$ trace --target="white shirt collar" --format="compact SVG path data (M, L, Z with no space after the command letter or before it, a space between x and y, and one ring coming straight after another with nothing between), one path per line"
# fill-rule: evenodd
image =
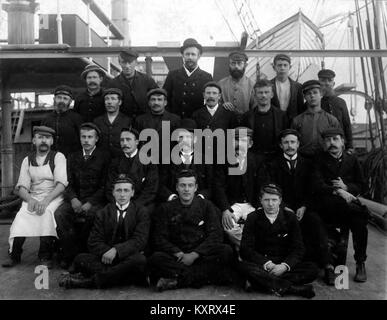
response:
M96 146L94 146L94 147L91 151L89 155L90 156L91 156L96 148ZM84 157L86 154L85 150L82 148L83 154Z
M126 158L131 158L135 157L138 152L138 149L136 149L132 154L128 156L126 153L124 153Z
M289 156L285 153L283 153L285 159L292 161L297 159L298 154L297 153L292 157Z
M130 202L129 202L125 205L123 206L119 205L116 201L116 207L120 209L121 210L125 210L129 207ZM117 211L117 221L119 218L120 213L118 209ZM123 217L124 219L126 215L126 211L123 213Z
M273 214L268 215L268 213L267 215L265 211L264 210L265 215L269 220L272 225L276 220L278 216L279 212L279 209L277 213L278 214L273 215Z
M206 107L208 111L211 115L211 116L215 116L214 115L216 112L219 106L219 104L218 104L213 108L209 108L206 104Z
M199 66L197 64L197 66L192 72L190 71L184 66L184 68L189 78L196 70L197 70Z

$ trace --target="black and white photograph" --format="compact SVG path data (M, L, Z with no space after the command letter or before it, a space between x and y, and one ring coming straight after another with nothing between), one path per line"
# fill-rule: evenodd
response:
M146 319L218 317L237 319L245 312L242 302L254 307L258 301L317 300L387 300L387 0L0 0L0 296L0 300L133 300Z

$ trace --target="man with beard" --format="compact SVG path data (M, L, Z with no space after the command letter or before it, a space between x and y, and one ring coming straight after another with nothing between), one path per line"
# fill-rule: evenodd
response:
M202 53L202 46L194 39L189 38L185 40L180 50L183 60L183 67L169 72L165 81L164 88L168 94L168 105L167 109L171 112L176 114L183 118L190 118L193 112L202 106L203 102L202 92L204 84L212 80L212 76L199 68L198 63Z
M67 167L69 184L65 191L66 201L56 210L55 215L58 225L63 225L59 230L64 231L60 235L62 250L62 257L61 267L67 269L77 252L87 252L87 240L89 233L94 221L95 213L105 205L106 201L104 193L104 186L110 161L109 157L96 147L100 134L99 128L93 123L83 123L80 129L80 138L82 149L74 153L70 154L67 160Z
M227 245L222 243L223 237L218 215L214 206L210 201L195 196L197 189L196 173L191 170L183 170L176 177L176 190L178 194L178 198L162 204L155 217L155 230L154 234L155 252L148 260L149 268L152 282L157 281L156 287L158 291L189 287L199 288L204 285L211 283L218 284L230 284L231 280L229 267L232 260L232 249Z
M307 110L293 119L291 128L297 130L300 134L300 146L299 153L305 157L312 158L323 150L323 145L324 145L321 134L325 130L331 127L339 128L340 125L337 119L332 115L321 109L321 86L319 81L315 80L309 80L302 85L302 89L307 105Z
M334 89L335 84L334 79L336 75L334 71L327 69L319 71L318 77L321 84L323 97L322 96L321 105L322 109L336 117L340 123L345 135L346 152L353 153L352 128L348 110L345 100L341 98L336 96Z
M344 134L342 128L330 128L323 131L322 135L324 144L325 151L317 158L313 177L312 177L315 200L314 203L323 221L336 227L349 227L352 233L353 238L354 256L356 263L356 270L355 281L364 283L367 279L365 265L368 234L367 226L368 220L368 213L356 197L366 191L366 184L363 176L363 172L357 157L344 152Z
M287 114L289 122L296 116L300 114L305 111L303 94L302 93L301 84L293 80L289 77L289 73L291 68L291 60L289 56L285 54L279 54L274 57L273 68L276 73L276 77L271 80L273 87L273 92L272 105L283 111Z
M54 92L54 111L48 115L42 122L43 125L50 127L55 130L55 150L59 151L66 156L71 153L74 152L80 148L79 132L80 126L83 122L82 117L71 109L69 109L73 96L71 88L62 84L56 88Z
M245 76L245 71L247 66L248 56L243 52L237 51L229 54L229 70L230 76L221 79L218 83L221 88L223 104L223 107L240 115L245 113L251 109L254 103L254 83L252 80Z
M267 80L258 80L256 83L254 88L255 92L256 107L244 114L241 123L244 126L248 127L253 130L253 142L252 151L264 157L266 162L274 157L279 150L277 142L277 138L280 132L288 127L288 120L285 112L273 106L271 103L273 96L273 86L271 82Z
M217 137L216 139L218 129L222 130L222 135L226 137L227 129L233 129L238 125L237 116L235 112L225 109L220 103L222 92L221 87L215 82L209 82L204 85L203 94L205 105L193 113L192 118L196 123L198 129L203 129L201 130L209 129L208 136L206 133L202 140L203 152L209 164L216 163L218 154L221 152L226 156L226 146L219 142ZM219 145L222 150L217 150ZM206 139L209 143L206 147Z
M235 130L235 138L233 142L234 150L237 163L228 163L225 165L218 165L215 170L214 179L214 186L215 202L222 213L222 222L223 228L228 236L230 241L235 247L236 251L239 253L240 242L242 237L243 225L249 214L254 211L258 200L257 194L259 193L260 188L266 181L266 169L262 157L257 156L250 151L253 144L252 136L253 134L252 130L246 127L237 127ZM230 172L232 168L235 172Z
M211 187L213 176L212 165L204 163L204 158L200 151L195 146L197 139L194 135L194 130L196 127L196 123L191 119L183 119L177 132L178 136L178 147L179 153L177 159L172 158L171 164L163 164L160 168L160 179L159 198L161 202L170 201L177 198L176 189L176 177L181 170L193 170L196 174L196 182L198 186L197 193L202 198L211 199L212 193Z
M87 65L81 75L81 78L85 80L87 88L86 88L85 92L81 93L75 100L74 107L74 111L80 114L84 122L92 122L96 117L100 116L104 113L105 109L103 94L103 89L101 88L101 84L105 76L105 72L101 68L93 64L89 64L91 65Z
M145 275L146 259L143 253L148 240L150 221L147 211L142 207L132 201L134 190L134 182L128 177L121 175L114 181L113 192L114 202L107 205L102 209L97 212L96 219L88 241L89 253L79 254L74 261L74 273L66 275L60 280L59 285L67 289L74 288L94 288L103 289L115 286L132 284L147 285Z
M271 180L283 190L283 205L293 210L300 224L306 251L305 257L310 261L314 262L325 269L325 280L327 284L334 285L335 274L333 268L329 263L328 246L328 240L326 232L322 222L317 214L312 210L311 195L311 191L312 183L311 179L312 169L312 163L298 154L300 134L296 130L288 129L281 132L279 136L279 145L282 150L282 154L275 158L268 166Z
M106 112L105 114L95 119L94 122L101 131L101 135L99 143L99 147L105 152L109 154L111 158L119 157L122 153L119 140L120 140L121 129L130 127L132 123L132 119L127 116L120 111L120 108L122 104L122 90L115 88L109 88L104 90L103 95L105 104Z
M156 165L151 163L147 164L143 164L142 157L147 157L138 149L139 139L139 135L138 131L132 128L122 128L120 136L121 155L117 158L113 160L109 168L106 186L106 196L110 202L113 201L112 197L113 181L121 174L126 174L133 180L135 193L133 199L138 205L145 206L148 210L149 214L152 214L159 185L159 180L158 169Z
M313 287L310 283L314 281L318 275L318 270L314 263L303 261L304 248L300 228L296 217L293 212L280 206L282 201L282 191L276 184L269 184L262 187L259 196L261 207L250 214L247 218L243 232L240 254L243 260L240 264L240 269L247 279L245 290L266 290L278 296L282 296L288 294L298 295L307 298L313 298L315 294Z
M118 59L122 71L117 77L110 81L108 83L107 87L118 88L123 92L123 100L121 110L122 113L134 119L139 115L147 113L147 92L152 89L159 88L154 80L154 79L139 71L136 68L138 64L137 59L139 54L133 50L130 49L120 52Z
M15 218L11 226L9 240L9 260L3 263L2 267L13 267L21 262L22 247L25 241L26 237L40 237L40 246L38 255L40 259L40 263L50 268L52 267L52 251L54 238L57 237L56 223L54 216L54 212L63 202L63 193L67 185L66 160L63 154L59 152L51 151L55 134L53 129L45 126L33 127L33 143L35 150L23 160L20 171L19 179L15 189L19 197L23 200L22 205Z

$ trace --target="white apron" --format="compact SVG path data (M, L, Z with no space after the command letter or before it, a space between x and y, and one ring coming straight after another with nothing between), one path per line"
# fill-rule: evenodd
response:
M63 196L59 196L51 201L43 214L39 216L34 212L28 211L28 202L23 201L22 205L14 220L10 229L9 246L10 244L10 253L12 250L13 239L16 237L33 237L50 236L57 237L56 226L54 215L55 210L63 203ZM41 166L32 166L30 165L28 170L32 181L31 190L31 196L35 199L39 201L41 200L55 188L55 184L53 174L49 165L49 162L45 165Z

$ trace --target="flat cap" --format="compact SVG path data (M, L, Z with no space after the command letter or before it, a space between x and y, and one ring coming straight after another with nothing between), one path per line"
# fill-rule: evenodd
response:
M344 137L344 133L342 129L339 127L340 128L333 127L332 127L325 129L321 134L322 138L325 139L325 138L339 135L343 137Z
M47 136L54 136L56 132L55 131L55 130L49 127L45 126L34 126L33 129L33 135L38 134L44 135Z
M114 185L120 183L130 183L134 188L134 183L132 179L126 174L119 174L116 178L113 183Z
M244 52L240 51L234 51L229 54L229 59L235 61L248 61L248 57Z
M282 197L282 189L277 185L273 183L270 183L263 186L262 187L260 191L261 191L261 194L265 193L278 195L278 196Z
M136 59L137 59L139 55L138 54L135 50L129 49L125 50L120 51L119 56L122 59L126 61L131 62Z
M73 98L73 94L72 90L69 86L65 85L60 85L54 89L54 95L63 94L69 96L72 100Z
M210 81L206 83L203 87L203 93L207 87L214 87L218 88L220 94L221 92L222 94L222 90L218 83L214 81Z
M166 90L162 88L156 88L149 90L147 93L147 97L148 99L152 96L150 95L164 95L167 99L168 95L168 94Z
M125 127L121 129L121 133L123 132L127 132L132 133L135 137L136 140L139 140L139 135L140 135L139 131L134 128L131 126L129 127Z
M107 88L103 90L103 97L104 97L109 94L117 94L121 99L123 95L123 94L121 89L117 88Z
M282 141L280 140L288 135L293 135L298 137L299 140L301 136L300 134L297 130L293 129L286 129L281 131L278 137L278 140L280 141Z
M97 133L98 137L100 137L101 133L101 132L98 126L95 124L91 122L85 122L87 123L82 123L80 127L81 131L83 129L89 130L94 129Z
M283 60L288 61L289 65L291 63L291 59L290 56L289 56L285 54L277 54L274 58L273 63L275 64L277 60Z
M302 84L302 92L304 93L309 90L316 88L317 88L321 89L321 85L319 81L317 80L308 80Z
M237 138L237 140L240 136L244 136L245 135L249 137L252 137L253 133L253 130L247 127L241 126L234 128L235 134L235 138Z
M90 64L85 67L83 72L81 74L81 78L84 79L85 79L88 73L94 71L100 74L101 77L104 77L106 75L105 71L98 66L94 64Z
M188 38L183 42L183 46L180 49L180 51L183 55L183 53L186 48L195 47L199 49L201 55L203 50L203 49L201 45L196 40L192 38Z
M323 69L318 72L318 78L335 78L336 75L334 71L329 69Z
M179 128L181 129L185 129L192 132L197 128L197 124L196 123L193 119L185 118L181 120Z

